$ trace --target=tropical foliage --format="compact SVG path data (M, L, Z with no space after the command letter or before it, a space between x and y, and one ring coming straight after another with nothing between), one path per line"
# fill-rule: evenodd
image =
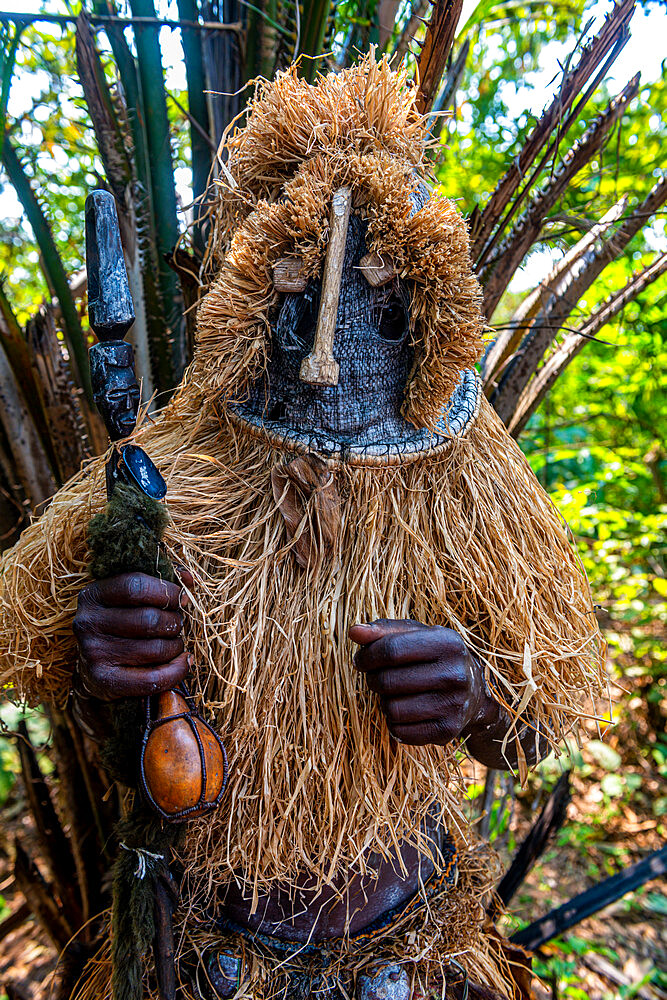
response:
M192 317L205 264L207 182L223 167L215 156L223 132L245 106L250 78L270 75L299 56L302 75L311 80L322 65L347 65L374 43L418 74L422 108L433 111L434 172L443 189L469 215L476 267L485 290L490 346L482 368L487 392L575 531L617 665L642 697L643 742L626 773L590 753L572 758L582 779L602 768L598 783L609 821L647 795L640 775L665 773L667 748L659 736L665 717L667 594L667 399L663 386L667 362L667 252L663 223L667 192L667 78L613 82L610 72L631 31L635 0L620 0L605 21L592 0L480 0L461 24L459 0L313 0L299 4L291 0L180 0L170 5L149 0L93 0L85 7L56 1L42 17L0 14L0 540L12 543L29 515L105 441L87 391L83 203L90 189L106 185L116 197L137 319L133 335L145 396L163 402L178 381L192 350ZM100 845L109 816L93 807L97 779L66 716L49 716L71 845L62 849L76 860L78 890L70 894L56 858L50 876L58 906L48 906L32 861L17 853L17 878L56 944L92 910L102 855L82 831L94 828ZM52 765L29 747L46 739L45 720L31 718L24 743L0 739L0 803L16 794L15 775L33 780ZM544 114L531 113L535 76L545 62L557 66ZM509 837L502 797L494 805L491 834ZM665 799L651 793L657 834L664 835ZM55 814L31 797L38 827ZM540 780L548 786L556 772L552 761L543 766ZM17 714L9 709L2 725L18 728ZM541 284L530 287L526 275L542 273ZM560 836L578 837L576 823ZM154 19L176 19L160 29Z

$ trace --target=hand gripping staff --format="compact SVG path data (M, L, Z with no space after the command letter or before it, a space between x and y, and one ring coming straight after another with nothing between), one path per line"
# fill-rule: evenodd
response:
M147 698L139 717L136 698L113 703L111 735L102 753L118 778L141 789L133 812L120 831L121 851L114 869L114 912L112 930L115 1000L133 1000L141 995L142 954L153 939L160 996L169 1000L175 995L171 917L175 901L166 852L176 836L163 823L177 824L217 808L224 792L228 771L226 753L219 737L198 712L184 684L176 688ZM93 394L113 445L106 467L107 508L90 521L91 575L98 578L131 572L147 573L172 582L177 578L160 542L169 519L163 501L167 491L164 479L145 451L136 444L122 443L135 428L141 393L135 374L133 347L123 339L135 320L124 260L114 199L108 191L96 190L87 197L85 209L87 270L90 326L99 340L89 350ZM156 905L146 905L146 893L153 893ZM148 914L148 919L138 923L137 913Z

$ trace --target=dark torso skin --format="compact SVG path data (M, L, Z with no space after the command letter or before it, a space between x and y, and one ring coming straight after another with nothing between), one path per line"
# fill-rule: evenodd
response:
M255 913L250 913L250 903L233 883L229 890L225 902L225 917L248 929L285 940L302 943L341 937L347 933L355 935L389 911L408 902L433 873L433 863L408 845L402 845L401 858L406 871L398 871L396 857L391 861L371 855L368 860L378 873L377 879L355 875L350 880L346 872L338 873L332 884L316 892L308 887L308 879L303 879L303 887L296 894L286 888L275 888L270 894L260 895ZM434 825L431 830L434 854L443 840L444 828Z
M449 629L408 620L396 621L381 620L349 628L349 637L358 647L353 662L377 696L392 738L412 746L463 742L469 754L486 766L504 770L517 764L516 742L509 740L504 756L501 743L512 723L511 715L489 694L481 667L458 634ZM190 665L182 640L184 593L178 585L135 573L93 582L82 590L74 626L80 652L80 665L75 681L75 709L83 727L94 735L106 703L120 697L144 697L173 687L186 676ZM318 894L306 875L297 895L279 887L260 897L255 911L233 883L225 900L225 917L248 929L295 942L324 940L360 932L388 911L408 901L433 872L433 863L404 843L400 849L401 859L367 859L377 871L377 879L341 872ZM545 746L527 722L517 735L529 766L542 756ZM431 836L435 856L445 833L435 822L426 832ZM192 577L183 572L185 586L192 586Z

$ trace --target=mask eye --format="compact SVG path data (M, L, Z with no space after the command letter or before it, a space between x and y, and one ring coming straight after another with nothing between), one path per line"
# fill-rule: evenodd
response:
M299 295L291 294L286 297L280 312L277 328L278 337L283 349L287 351L296 351L300 353L310 350L313 341L317 320L319 305L319 291L317 287L312 286Z
M378 334L384 340L391 342L400 342L408 331L409 325L405 305L393 294L387 302L382 305L378 325Z

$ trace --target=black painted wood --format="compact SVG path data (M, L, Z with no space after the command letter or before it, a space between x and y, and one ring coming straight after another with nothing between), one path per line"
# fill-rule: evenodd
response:
M88 308L90 324L100 341L122 340L134 322L135 316L123 253L114 197L110 192L101 189L93 191L87 198L85 206L86 254L88 282Z
M658 878L667 874L667 845L638 863L592 887L511 936L510 940L530 951L534 951L566 930L654 878Z

